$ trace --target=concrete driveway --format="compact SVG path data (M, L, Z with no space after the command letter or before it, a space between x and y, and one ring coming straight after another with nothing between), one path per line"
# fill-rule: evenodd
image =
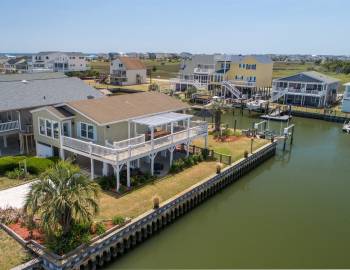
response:
M22 208L24 204L25 197L29 190L30 186L33 182L32 182L25 184L11 188L4 190L0 191L0 208L11 207L18 208Z

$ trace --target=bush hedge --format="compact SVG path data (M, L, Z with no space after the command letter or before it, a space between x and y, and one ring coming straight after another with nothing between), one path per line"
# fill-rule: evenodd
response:
M51 159L35 157L15 156L8 156L0 158L0 175L5 175L7 172L12 171L19 168L19 163L24 161L25 160L26 160L27 170L29 173L37 175L43 172L54 164L56 159L52 158Z

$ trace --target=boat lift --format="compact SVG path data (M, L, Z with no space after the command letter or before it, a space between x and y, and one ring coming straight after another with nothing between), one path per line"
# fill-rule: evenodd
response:
M253 123L253 132L255 136L259 136L265 138L269 138L273 140L277 140L278 141L283 140L283 151L284 149L285 151L288 138L290 138L290 145L292 145L293 144L295 124L291 124L287 123L287 125L282 131L282 121L281 123L281 127L279 133L270 130L269 126L269 120L265 120L257 123Z

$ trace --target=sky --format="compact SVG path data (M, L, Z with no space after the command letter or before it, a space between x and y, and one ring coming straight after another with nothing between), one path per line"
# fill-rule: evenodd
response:
M34 52L50 50L73 51L81 51L87 53L114 52L180 52L184 51L194 53L233 53L237 54L262 53L291 54L341 54L350 55L350 0L176 0L0 0L1 21L0 30L0 52Z

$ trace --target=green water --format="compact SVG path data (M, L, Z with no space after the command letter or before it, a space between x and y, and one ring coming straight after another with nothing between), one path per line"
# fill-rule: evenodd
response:
M195 209L109 266L108 269L123 268L329 268L350 267L350 136L341 132L341 124L298 118L292 119L296 126L294 146L287 152L278 151L276 156L240 180ZM237 117L239 128L248 127L257 120L250 117ZM233 125L232 114L226 114L223 118L229 125ZM275 123L273 127L278 130L281 126Z

